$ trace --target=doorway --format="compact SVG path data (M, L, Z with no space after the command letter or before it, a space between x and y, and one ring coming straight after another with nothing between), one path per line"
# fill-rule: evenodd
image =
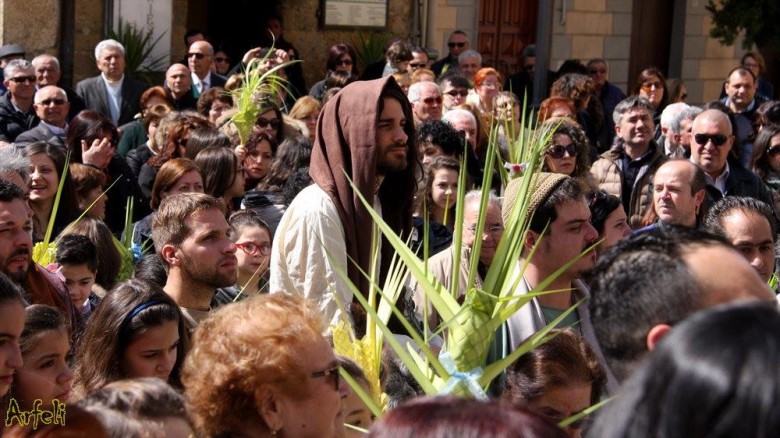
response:
M526 45L535 43L537 27L537 16L539 4L539 0L480 0L478 23L477 50L483 57L483 66L492 67L499 71L505 78L519 71L519 60L521 51Z

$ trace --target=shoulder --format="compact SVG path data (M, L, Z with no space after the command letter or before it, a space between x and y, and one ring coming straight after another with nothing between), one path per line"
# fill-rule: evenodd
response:
M85 79L77 83L76 88L78 90L87 88L91 88L98 84L101 79L100 75Z

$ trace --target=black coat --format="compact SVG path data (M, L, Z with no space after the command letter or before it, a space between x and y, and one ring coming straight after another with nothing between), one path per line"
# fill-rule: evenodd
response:
M14 142L19 135L37 126L40 120L35 113L31 105L27 113L18 112L14 107L10 100L11 96L10 92L0 97L0 141L10 142Z

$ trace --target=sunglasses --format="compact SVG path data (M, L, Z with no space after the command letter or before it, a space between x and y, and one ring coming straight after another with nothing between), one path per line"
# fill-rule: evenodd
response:
M435 101L436 104L442 104L443 100L444 99L440 96L435 96L437 97L429 97L422 99L423 102L428 105L432 105Z
M33 83L37 82L35 76L23 76L19 77L15 77L9 79L12 81L16 83L22 83L26 82Z
M461 48L465 47L466 43L464 42L450 42L447 44L449 48L453 48L456 47Z
M598 74L606 74L606 69L591 69L590 71L589 69L589 74L593 75Z
M281 123L279 119L277 118L269 120L262 118L258 118L256 121L256 125L260 127L261 128L265 128L269 126L270 125L272 129L277 129L280 127Z
M217 62L228 62L230 61L229 58L223 57L216 57L215 60Z
M664 85L660 82L654 82L650 83L646 83L642 84L641 89L647 92L647 91L651 91L653 88L657 89L661 89Z
M608 197L609 196L607 192L603 190L599 190L595 192L594 192L592 197L589 202L589 208L592 210L595 206L601 202L605 201Z
M772 145L767 151L768 155L775 157L779 155L780 155L780 145Z
M698 145L706 145L710 140L716 146L720 146L724 144L728 139L726 135L717 134L713 135L701 134L695 134L694 139Z
M566 146L560 145L554 145L549 148L546 153L551 157L555 159L559 159L564 158L566 154L572 157L577 157L577 149L576 144L572 143Z
M335 391L339 391L341 378L339 372L339 366L334 366L334 367L321 371L311 373L311 378L325 378L327 382L333 387Z
M421 68L426 67L426 63L410 63L409 65L413 68Z
M200 60L206 57L208 55L201 53L187 53L187 57L190 58L194 57L199 60Z
M459 89L455 89L448 91L445 93L454 98L459 96L462 97L466 97L468 94L468 90L463 89L457 90Z
M352 60L348 59L342 59L344 60L340 60L336 61L336 65L344 65L349 66L353 64Z
M48 106L52 104L52 103L58 106L61 105L65 104L67 101L63 99L46 99L36 104L41 105Z
M261 255L266 256L270 255L272 247L269 243L264 243L261 245L257 245L248 241L243 243L235 243L235 246L241 250L248 255L252 256L256 256Z

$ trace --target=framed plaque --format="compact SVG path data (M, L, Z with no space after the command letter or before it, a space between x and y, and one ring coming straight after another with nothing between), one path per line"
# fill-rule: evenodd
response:
M363 28L382 29L386 27L387 21L387 10L388 0L322 0L322 26L326 28Z

